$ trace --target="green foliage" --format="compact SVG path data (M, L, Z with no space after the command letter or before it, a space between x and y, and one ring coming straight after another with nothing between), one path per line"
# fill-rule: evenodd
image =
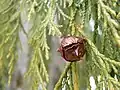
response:
M100 90L104 87L107 89L111 88L115 88L117 90L120 88L119 78L120 70L119 72L120 66L120 61L119 63L120 53L120 4L119 0L1 0L0 3L0 60L0 84L5 86L6 81L5 76L9 77L8 78L8 83L10 83L11 78L14 68L16 62L18 58L18 54L17 47L20 43L18 34L21 29L27 36L30 48L31 48L30 58L30 62L28 70L25 76L27 78L32 77L31 81L32 83L31 87L33 90L37 90L38 86L42 85L43 90L46 90L46 86L49 81L49 76L47 72L45 60L49 60L49 54L50 48L48 44L48 36L59 36L66 35L81 36L85 37L87 41L86 44L86 55L84 59L84 70L80 71L78 66L81 64L79 62L73 63L68 63L56 85L55 86L54 90L58 90L62 88L67 88L67 90L72 90L79 87L80 89L79 82L75 79L80 77L77 72L83 73L82 71L87 71L85 72L86 80L86 88L90 89L89 79L92 75L96 81L97 89ZM27 12L27 18L30 23L32 23L32 28L27 33L24 29L22 24L21 15L23 12ZM91 31L89 23L92 18L94 21L94 31ZM112 77L111 72L113 75Z
M0 66L1 64L0 68L1 66L0 70L1 76L0 75L1 83L0 81L1 86L1 90L3 90L5 84L7 80L6 76L10 75L9 76L8 84L9 83L10 83L12 73L14 68L14 64L16 61L17 55L16 51L18 38L19 24L19 13L17 11L18 4L16 4L20 1L10 0L12 1L6 0L1 0L0 3L0 18L1 16L0 21Z
M72 77L72 70L71 72L72 68L71 63L68 63L65 68L64 71L61 76L54 89L54 90L58 90L63 88L67 89L68 88L71 90L73 90L73 86Z
M119 79L119 69L120 65L119 60L120 53L119 46L119 29L120 31L119 23L119 19L116 17L118 12L117 12L113 9L116 8L119 10L119 5L117 5L118 1L114 2L115 6L112 5L113 2L111 1L104 1L104 2L101 0L96 1L94 0L88 1L90 0L83 0L83 2L79 3L79 7L83 7L78 10L82 10L80 12L81 15L82 13L82 17L77 17L82 23L84 26L84 34L83 31L82 32L81 27L75 28L79 30L76 31L80 31L80 35L81 33L87 39L86 48L87 52L86 53L86 60L84 66L84 71L86 71L87 76L86 78L87 83L89 80L89 78L87 78L88 77L93 76L96 82L97 88L98 90L102 90L103 86L104 87L107 89L113 88L117 90L118 90L120 85L118 81ZM87 27L89 25L89 21L91 17L95 22L93 34L93 42L90 40L88 38L89 35L87 35L86 29L89 30ZM76 24L78 20L75 19L76 17L74 17L75 23L74 25ZM89 82L87 85L87 86L90 90L89 84ZM111 77L111 72L114 75L112 76ZM117 75L117 81L115 78ZM80 21L79 23L79 24L81 25ZM58 86L54 87L57 88ZM70 29L71 31L73 30L71 29ZM101 31L101 35L100 33ZM62 77L64 77L63 75ZM111 7L113 8L110 8ZM77 13L77 10L76 11ZM61 78L60 79L61 81Z

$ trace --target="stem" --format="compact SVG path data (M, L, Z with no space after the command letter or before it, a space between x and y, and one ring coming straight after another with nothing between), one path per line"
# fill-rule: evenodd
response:
M71 63L68 63L65 68L64 71L60 77L60 78L55 86L54 90L59 90L59 88L62 84L62 81L64 77L67 73L71 65ZM78 89L77 88L77 90L78 90Z
M79 78L78 80L78 74L76 64L76 62L73 62L72 65L72 70L73 82L74 90L79 90L79 86L78 82Z

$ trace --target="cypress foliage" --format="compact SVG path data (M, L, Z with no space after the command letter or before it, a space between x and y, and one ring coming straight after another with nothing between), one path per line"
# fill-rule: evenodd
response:
M29 45L31 49L30 56L31 56L29 65L28 70L25 75L25 78L31 77L32 83L31 87L33 90L37 90L39 85L42 85L42 89L45 90L47 89L45 83L49 83L49 77L48 72L46 67L47 65L45 62L49 61L50 48L48 44L48 36L62 36L66 35L77 36L81 36L85 37L87 41L86 44L86 54L82 62L77 62L67 63L66 67L60 77L53 90L58 90L64 88L67 90L80 90L83 88L90 90L91 88L89 80L92 75L95 80L96 86L96 90L101 90L104 88L107 90L119 90L120 86L119 80L120 80L119 74L120 64L119 59L120 61L120 1L118 0L0 0L0 89L3 90L5 84L8 80L9 85L11 80L15 64L17 62L18 56L17 46L20 45L19 35L17 34L22 30L27 37ZM21 14L25 12L27 15L27 22L32 23L30 30L29 29L27 33L24 29L24 26L22 22ZM92 26L90 24L91 21L94 22Z

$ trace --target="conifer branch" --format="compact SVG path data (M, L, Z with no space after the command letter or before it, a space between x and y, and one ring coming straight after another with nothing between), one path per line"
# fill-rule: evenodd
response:
M120 45L120 37L116 29L116 27L119 31L120 27L117 21L116 21L111 18L110 14L113 15L115 17L116 17L116 13L110 8L107 6L105 6L101 0L99 0L99 3L101 7L106 20L107 20L107 22L111 29L112 35L113 33L114 38L118 45L119 47ZM107 11L111 13L109 14L107 12Z
M113 69L113 66L120 67L120 62L116 62L119 60L114 60L107 57L99 52L97 48L93 43L92 41L87 38L86 37L87 41L88 44L87 44L90 49L90 51L87 47L87 52L93 52L93 54L89 53L91 56L92 57L93 57L92 61L93 60L95 61L92 63L96 63L95 64L98 68L100 70L98 76L100 74L104 76L100 78L102 78L107 77L105 78L111 78L111 75L110 77L109 73L112 67ZM85 37L85 35L81 30L80 31L78 27L79 32ZM113 83L118 82L113 78L112 80L110 79L110 82L113 82L114 79L115 82ZM96 60L93 59L95 58ZM114 68L116 71L115 67ZM118 83L115 84L117 85ZM116 72L118 72L117 70ZM106 82L105 80L104 82Z
M89 74L97 78L95 78L97 86L102 88L106 86L107 88L112 87L118 88L119 90L120 85L118 81L113 77L110 76L111 70L113 69L115 75L118 76L120 64L119 59L120 49L116 45L114 42L115 41L119 47L120 45L120 36L119 29L120 31L119 18L120 15L119 10L119 3L117 0L115 1L108 1L98 0L62 0L26 0L21 1L21 0L4 0L0 1L0 18L1 16L0 23L0 72L3 67L4 70L2 71L3 75L7 71L5 67L9 67L8 74L9 74L8 79L9 77L8 83L10 83L10 81L12 74L14 70L14 66L17 58L16 47L18 40L18 34L20 25L23 29L23 32L28 36L29 44L33 50L31 54L32 58L30 62L29 68L26 77L28 76L32 77L32 85L31 85L34 90L39 88L38 87L40 83L42 85L42 89L46 90L45 84L43 83L48 83L49 79L49 77L44 60L49 59L49 51L50 49L48 44L48 40L47 36L50 35L55 36L60 36L64 33L66 36L66 30L67 34L72 35L79 36L80 34L85 37L87 41L86 44L86 54L87 52L89 58L86 59L86 68ZM55 86L54 90L57 90L64 87L69 89L71 90L73 89L78 90L79 86L79 83L77 83L77 78L80 76L77 76L77 69L74 64L69 63L64 70L58 82ZM92 42L83 32L82 33L83 29L82 27L82 31L80 27L77 31L75 24L81 21L80 24L85 29L89 22L91 18L95 21L94 29L96 29L91 33L94 33L94 36L90 36L94 38L94 42ZM28 15L27 20L28 18L30 23L31 21L33 24L31 29L30 32L26 33L20 21L21 19L20 15L22 10L23 12L25 8L25 11ZM100 44L100 48L97 44L96 45L98 37L102 42L102 44ZM102 34L100 36L98 30L98 26ZM98 76L100 76L100 80L96 81ZM59 15L59 19L56 20L57 15ZM0 74L0 80L3 81L3 80ZM65 29L65 32L63 32L63 29ZM67 31L69 28L71 30ZM89 75L87 78L89 79ZM64 28L69 27L66 29ZM87 31L89 32L88 28ZM72 70L71 68L72 65ZM100 86L97 85L99 84Z
M67 73L69 69L70 68L72 63L68 63L65 68L58 81L56 85L55 86L54 90L59 90L60 86L62 85L62 81L65 76Z

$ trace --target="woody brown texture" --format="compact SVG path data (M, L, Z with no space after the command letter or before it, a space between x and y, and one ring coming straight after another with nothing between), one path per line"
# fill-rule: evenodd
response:
M82 60L80 59L84 56L85 52L85 44L86 40L82 37L67 36L61 38L60 46L58 50L58 52L60 52L62 57L67 61L72 62Z

